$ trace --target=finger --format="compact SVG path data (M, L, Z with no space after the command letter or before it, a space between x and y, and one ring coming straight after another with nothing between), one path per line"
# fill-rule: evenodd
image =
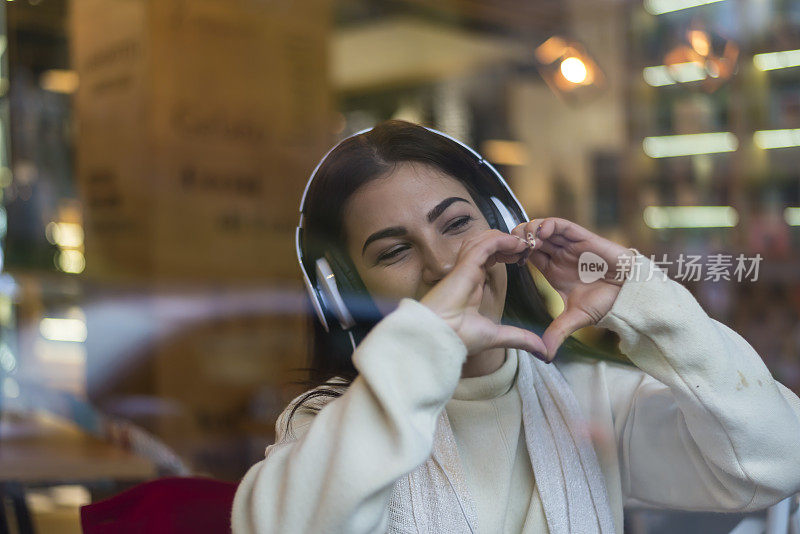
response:
M536 245L533 249L541 251L552 257L556 252L562 248L559 243L555 243L548 239L536 238Z
M540 250L536 250L530 255L529 260L537 269L543 273L548 270L551 259L550 255Z
M529 243L532 243L534 249L544 249L548 254L552 255L555 251L553 243L549 243L535 235L538 230L538 223L544 219L534 219L528 222L520 224L512 230L512 234Z
M545 264L549 262L552 258L561 248L543 240L537 239L535 248L530 248L523 253L517 262L520 265L524 265L529 261L539 260L533 263L541 270L544 265L540 266L539 263ZM541 253L535 255L534 252Z
M529 238L529 234L539 239L543 239L562 247L567 246L573 243L582 241L592 236L588 230L568 220L556 217L549 217L547 218L536 218L526 223L522 223L513 229L511 233L525 239Z
M510 348L527 351L546 362L546 347L543 341L539 336L528 330L508 325L499 325L492 341L488 348Z
M495 256L495 261L497 262L510 264L511 263L524 263L527 259L532 251L531 247L527 247L526 249L519 253L515 254L511 254L497 253Z
M483 267L488 269L497 263L524 265L533 250L529 247L518 254L513 254L497 253L489 257L483 265Z
M515 235L522 239L527 241L530 233L534 237L539 238L539 232L538 227L544 219L538 218L540 219L532 219L531 221L519 224L513 230L512 228L511 234Z
M520 252L511 254L504 252L499 252L494 255L497 262L508 263L517 263L523 266L533 249L528 242L516 236L513 236L517 239L524 245L524 249Z
M547 349L547 356L549 361L552 361L558 349L567 337L579 329L592 324L590 318L583 312L576 308L567 308L557 317L552 321L543 334L542 338Z
M515 236L496 230L489 230L479 236L464 242L459 250L455 265L448 275L451 279L456 278L471 286L483 285L487 270L499 261L510 263L518 261L521 253L530 247Z
M490 230L476 239L462 246L456 266L457 269L459 264L467 266L490 266L499 260L509 264L518 261L521 253L528 249L529 245L515 236L495 230Z
M554 233L548 237L545 241L555 245L561 248L568 247L576 242L572 241L561 235Z
M542 237L542 224L548 219L534 219L527 223L524 223L515 227L512 233L529 242L533 243L535 249L540 249L552 256L558 248L571 245L572 241L567 240L558 234L552 234L546 238Z
M571 221L562 218L554 217L550 217L542 220L539 235L542 239L552 239L552 236L558 236L557 240L568 243L573 243L585 240L592 236L591 232Z

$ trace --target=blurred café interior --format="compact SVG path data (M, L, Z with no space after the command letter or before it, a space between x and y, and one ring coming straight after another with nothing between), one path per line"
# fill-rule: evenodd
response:
M0 6L0 230L2 237L0 284L0 479L5 507L23 502L34 532L79 532L78 507L158 476L199 475L236 482L274 440L275 417L304 387L310 312L293 248L300 196L312 167L335 141L387 118L399 118L435 127L475 147L504 175L532 217L559 216L656 258L681 254L759 256L758 273L743 281L716 275L683 281L710 315L740 333L760 354L777 380L800 394L800 2L789 0L88 0L3 0ZM705 521L704 532L728 532L737 521L717 514L649 513L630 518L631 533L675 532L676 523ZM615 343L614 334L588 328L577 336L599 343ZM539 278L554 315L562 304Z

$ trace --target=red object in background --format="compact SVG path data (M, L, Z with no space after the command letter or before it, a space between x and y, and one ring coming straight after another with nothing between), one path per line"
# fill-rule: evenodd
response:
M137 533L162 534L229 533L232 502L238 484L206 478L170 477L143 483L112 497L81 508L81 523L84 534L122 534Z

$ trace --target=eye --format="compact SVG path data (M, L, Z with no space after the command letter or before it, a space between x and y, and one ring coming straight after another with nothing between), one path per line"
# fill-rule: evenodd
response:
M408 249L408 245L400 245L380 254L376 259L376 263L380 263L384 262L389 261L396 258L400 253Z
M463 216L457 218L445 228L445 232L457 231L463 228L470 222L474 220L474 217L467 215L469 216Z

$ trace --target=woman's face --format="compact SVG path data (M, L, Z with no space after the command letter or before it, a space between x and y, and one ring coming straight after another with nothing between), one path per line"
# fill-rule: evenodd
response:
M462 243L490 227L465 187L456 179L431 166L415 162L397 164L392 174L366 183L351 196L344 208L344 223L348 251L359 274L383 314L389 313L403 297L419 300L452 269ZM497 263L489 269L479 313L499 323L503 313L507 281L505 264Z

